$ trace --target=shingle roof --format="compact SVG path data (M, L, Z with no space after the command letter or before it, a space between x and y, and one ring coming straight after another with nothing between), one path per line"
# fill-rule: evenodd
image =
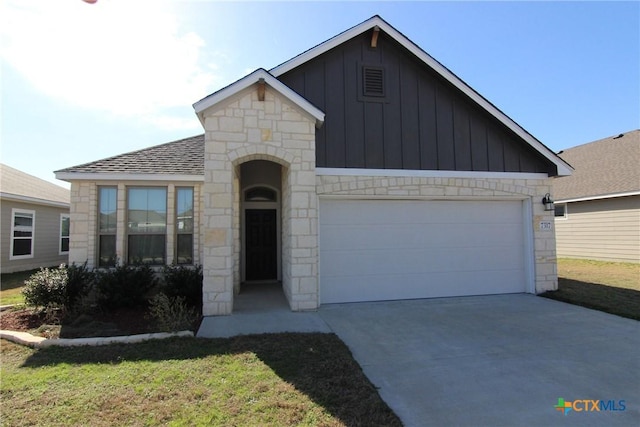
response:
M3 164L0 164L0 192L7 196L16 196L29 198L47 202L66 203L70 203L70 191L67 189L23 172Z
M191 137L135 151L56 171L55 174L78 173L116 173L139 174L184 175L204 175L204 134Z
M568 149L559 153L560 157L573 166L576 170L571 176L555 178L554 183L554 197L556 201L603 196L640 191L640 130L635 130L620 135L603 139Z

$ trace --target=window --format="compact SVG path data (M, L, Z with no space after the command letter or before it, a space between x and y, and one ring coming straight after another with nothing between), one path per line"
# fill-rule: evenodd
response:
M116 221L117 199L117 187L99 187L99 202L98 251L98 266L103 267L114 266L116 261Z
M127 227L128 239L128 246L127 251L129 264L144 263L160 265L165 263L166 228L167 210L167 188L140 188L130 187L128 191Z
M176 189L176 254L176 260L177 264L193 264L193 233L194 219L193 196L193 188L189 187L180 187Z
M59 254L61 255L68 254L69 250L70 234L70 218L69 214L60 214L60 239Z
M12 220L10 248L10 260L17 259L33 258L34 254L35 215L35 211L30 210L12 209Z
M557 204L556 202L555 207L555 215L554 213L555 218L564 219L568 218L567 217L567 205L565 204Z
M277 201L276 191L265 187L256 187L251 189L250 189L245 192L245 201L247 202L266 201L273 202Z

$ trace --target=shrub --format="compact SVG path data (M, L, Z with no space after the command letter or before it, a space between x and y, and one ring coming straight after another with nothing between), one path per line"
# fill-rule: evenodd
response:
M163 291L169 298L178 297L183 297L186 303L200 311L202 306L202 287L203 277L202 268L199 264L193 267L185 266L177 266L173 265L164 267L164 282Z
M67 281L65 303L68 309L71 310L76 309L82 299L84 299L90 291L93 285L95 278L95 273L87 268L87 262L81 265L73 264L67 268Z
M197 317L196 309L187 305L184 297L170 297L161 292L155 295L150 301L150 307L149 311L151 316L156 322L160 330L167 332L179 331L187 329L193 331Z
M145 306L149 292L157 285L157 279L154 272L148 264L140 264L135 266L125 265L118 265L111 269L98 271L96 277L96 283L98 294L98 302L101 307L108 309Z
M67 281L67 267L63 264L56 269L42 268L37 272L30 276L24 283L25 285L22 291L26 304L32 306L46 308L63 308L65 305L65 297Z

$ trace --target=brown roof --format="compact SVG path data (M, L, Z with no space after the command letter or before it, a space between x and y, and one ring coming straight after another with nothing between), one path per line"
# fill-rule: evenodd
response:
M70 191L67 189L36 177L23 172L3 164L0 164L0 192L8 196L12 196L26 197L43 201L48 202L64 203L68 204L70 201Z
M635 130L626 133L592 142L559 152L559 156L575 168L575 172L570 176L555 178L553 198L560 201L570 199L596 197L631 192L640 191L640 130Z
M56 173L117 173L140 174L187 175L204 175L204 134L191 137L135 151L56 171Z

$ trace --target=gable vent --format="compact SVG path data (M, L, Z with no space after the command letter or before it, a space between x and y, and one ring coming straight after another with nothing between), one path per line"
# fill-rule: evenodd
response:
M384 78L384 69L380 67L363 67L363 96L385 97Z

